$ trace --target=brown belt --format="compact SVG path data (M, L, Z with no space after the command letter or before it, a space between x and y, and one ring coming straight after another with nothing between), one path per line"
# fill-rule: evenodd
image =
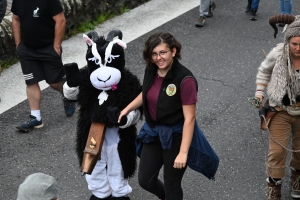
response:
M275 110L279 111L283 111L284 110L285 112L285 109L279 106L275 106L275 108L274 106ZM297 107L300 107L300 102L297 102L296 104L289 106L291 107L295 107L293 108Z

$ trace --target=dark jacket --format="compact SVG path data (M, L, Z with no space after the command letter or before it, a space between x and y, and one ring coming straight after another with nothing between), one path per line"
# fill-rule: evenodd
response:
M177 59L174 59L173 63L170 69L163 80L158 99L157 103L156 116L156 122L152 120L149 113L147 109L147 102L146 95L152 84L154 79L157 73L157 68L156 64L146 69L144 77L143 86L143 107L145 118L150 127L153 127L157 125L161 125L172 126L177 124L183 121L184 117L182 108L182 104L180 96L180 89L182 81L186 78L190 77L194 78L196 82L197 82L192 73L185 67L179 63ZM174 86L175 84L174 93L172 94L167 94L167 89Z
M196 120L194 126L194 131L193 136L189 150L188 154L187 165L192 169L198 172L203 174L205 176L210 179L215 179L215 175L219 165L219 158L207 140L205 136L199 127ZM163 149L170 149L172 146L172 139L173 133L182 133L183 127L183 122L178 124L171 127L160 125L162 126L156 126L152 128L145 122L140 131L137 138L136 142L136 146L137 156L141 157L140 156L143 144L144 143L150 143L154 141L158 136L159 138Z

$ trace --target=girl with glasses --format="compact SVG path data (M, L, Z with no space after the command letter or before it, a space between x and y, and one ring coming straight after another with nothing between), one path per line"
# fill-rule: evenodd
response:
M119 120L125 115L139 107L143 106L145 118L145 122L139 133L137 140L137 154L140 158L138 177L139 184L142 188L155 195L160 199L183 200L183 193L181 185L182 178L186 169L187 165L188 152L190 147L194 131L196 111L197 93L197 82L191 71L184 66L178 61L181 57L181 45L170 33L158 32L150 36L145 43L143 55L146 65L144 76L142 92L124 109L120 113ZM158 179L159 171L163 166L163 182Z

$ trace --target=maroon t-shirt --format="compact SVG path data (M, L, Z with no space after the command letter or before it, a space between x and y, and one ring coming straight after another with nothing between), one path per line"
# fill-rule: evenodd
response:
M148 91L146 96L147 100L147 107L151 118L155 121L156 121L156 110L159 93L162 83L162 82L164 78L162 77L155 76L154 81L152 85ZM182 105L188 105L195 104L197 101L197 92L196 81L192 78L186 78L183 82L180 89L181 93L180 93Z

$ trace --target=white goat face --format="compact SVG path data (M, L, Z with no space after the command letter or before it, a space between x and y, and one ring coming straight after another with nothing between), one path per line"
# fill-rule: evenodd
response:
M121 73L118 69L111 67L104 66L100 67L91 73L90 78L90 80L93 86L97 89L106 91L107 90L114 89L112 90L116 89L117 85L119 82L121 78Z

